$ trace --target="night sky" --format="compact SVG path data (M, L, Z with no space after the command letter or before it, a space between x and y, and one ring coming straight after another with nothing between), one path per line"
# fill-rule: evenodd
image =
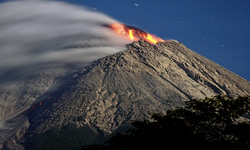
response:
M250 58L249 60L250 52L250 0L169 0L118 0L63 0L70 3L87 6L92 9L102 12L123 23L138 27L148 32L156 35L164 39L174 39L179 41L192 50L208 58L226 68L248 80L250 80Z
M60 0L77 5L86 6L94 10L105 13L112 18L126 24L138 27L152 34L154 34L166 40L170 39L174 39L179 41L192 50L202 55L237 74L250 81L250 58L249 60L250 52L250 0L153 0L155 1L149 0Z

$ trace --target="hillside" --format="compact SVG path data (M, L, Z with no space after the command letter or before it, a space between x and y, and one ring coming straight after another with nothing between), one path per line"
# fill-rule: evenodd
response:
M140 119L149 119L151 113L159 113L164 114L166 110L176 108L184 105L184 102L190 99L199 99L221 94L232 96L250 94L250 82L233 73L217 64L185 47L183 44L176 41L171 41L161 42L156 45L150 44L142 40L127 45L127 50L97 60L91 65L75 73L72 77L64 79L64 83L57 89L53 93L49 93L50 100L45 102L45 104L28 114L29 127L25 136L27 141L51 129L64 127L70 124L76 124L78 128L87 126L90 131L95 133L101 137L109 134L117 130L121 131L128 126L131 120Z
M78 72L72 77L59 95L54 98L54 103L44 111L34 117L34 120L39 120L39 118L47 118L39 122L34 122L35 131L39 133L44 131L52 127L60 127L69 123L75 122L79 125L88 124L105 133L110 133L122 126L126 126L131 120L148 118L150 113L164 113L167 109L171 109L183 105L185 100L209 97L213 95L223 94L231 96L249 94L250 88L250 83L246 80L220 66L204 57L203 57L187 48L183 44L173 41L169 41L160 43L153 45L143 41L139 41L127 46L128 50L97 60L90 66Z

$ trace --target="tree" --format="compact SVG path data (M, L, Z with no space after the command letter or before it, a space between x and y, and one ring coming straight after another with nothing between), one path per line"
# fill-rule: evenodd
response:
M125 150L133 148L138 149L147 149L151 148L158 149L169 149L173 148L178 149L186 148L195 149L221 149L236 150L249 149L250 139L250 123L249 119L250 105L250 97L248 96L234 98L226 96L215 96L210 98L190 100L186 102L186 106L182 108L178 108L174 110L167 110L166 115L156 114L152 114L152 121L147 120L139 121L132 121L132 129L128 130L126 134L121 134L117 133L110 137L104 144L98 145L93 145L82 147L83 150L107 150L105 149L114 150Z

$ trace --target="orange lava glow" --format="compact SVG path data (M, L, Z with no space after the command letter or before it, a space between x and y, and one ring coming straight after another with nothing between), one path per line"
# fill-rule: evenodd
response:
M110 26L113 30L115 33L120 34L125 36L129 39L133 41L141 39L143 39L149 42L149 43L156 44L159 42L163 42L164 40L151 34L147 33L144 31L138 28L134 27L121 24L117 23L113 23L115 24L111 24Z
M132 30L129 30L129 38L132 40L134 40L134 34L133 36L134 32L133 34L134 30L130 29Z

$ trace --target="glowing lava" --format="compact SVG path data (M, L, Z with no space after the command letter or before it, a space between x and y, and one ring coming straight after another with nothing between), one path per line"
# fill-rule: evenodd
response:
M127 37L131 40L135 41L136 40L143 39L149 42L149 43L156 44L158 42L163 42L164 40L160 38L146 32L138 28L132 26L120 24L121 23L116 23L109 25L105 25L106 27L110 27L115 33L123 35Z
M131 40L134 40L134 32L133 34L134 30L130 29L132 30L129 30L129 36Z

